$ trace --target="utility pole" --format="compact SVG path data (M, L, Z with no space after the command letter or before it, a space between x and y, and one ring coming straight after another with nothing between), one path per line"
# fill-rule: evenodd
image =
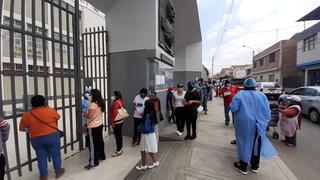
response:
M214 55L212 58L212 79L214 76Z

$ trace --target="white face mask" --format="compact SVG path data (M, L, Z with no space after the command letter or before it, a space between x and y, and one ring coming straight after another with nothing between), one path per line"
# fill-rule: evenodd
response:
M85 95L84 95L87 99L91 100L91 95L89 93L85 93Z
M111 100L114 101L115 101L116 97L115 96L111 96Z

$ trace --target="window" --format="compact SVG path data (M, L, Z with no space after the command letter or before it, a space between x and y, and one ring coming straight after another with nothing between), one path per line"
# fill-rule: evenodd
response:
M264 66L264 59L263 58L259 60L259 66Z
M7 70L5 71L11 70L11 64L9 63L3 63L3 70Z
M256 67L257 69L257 61L255 61L253 65L255 69Z
M290 91L290 95L305 95L305 88L299 88L301 89L297 89L291 92Z
M275 76L276 75L272 74L270 75L269 76L269 82L274 82L275 80Z
M306 88L305 95L308 96L318 96L319 95L317 91L313 89L309 88L307 90Z
M275 53L276 52L272 53L269 55L269 64L276 62L275 61L275 56L276 58Z
M3 19L3 23L4 25L8 25L9 27L10 23L10 18L6 16L4 16Z
M34 66L32 65L28 65L28 71L30 72L34 72Z
M315 34L311 36L305 39L304 38L303 51L309 51L315 48L315 46L316 38L317 34Z
M18 71L22 72L22 64L15 64L15 70Z

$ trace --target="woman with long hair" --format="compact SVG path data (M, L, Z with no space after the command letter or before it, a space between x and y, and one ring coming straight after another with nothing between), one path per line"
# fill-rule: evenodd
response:
M99 165L99 161L107 159L106 158L104 151L103 131L103 124L102 115L105 110L106 106L100 91L96 89L92 89L94 90L91 90L91 103L85 115L87 119L87 123L89 139L89 152L90 150L89 164L84 167L88 170Z
M120 91L114 91L112 98L113 101L111 113L111 125L113 129L117 147L115 153L112 154L112 157L120 156L123 152L122 147L123 149L123 145L122 128L124 120L123 119L117 120L116 119L119 109L120 109L126 106L122 98L122 95Z
M136 165L136 169L140 171L143 170L150 169L160 166L159 162L157 158L158 144L156 136L154 129L154 122L157 121L156 118L156 114L154 106L153 100L148 100L145 102L145 106L143 118L141 125L140 124L139 130L141 133L140 152L141 150L141 165L137 166ZM146 154L149 153L151 157L153 162L152 165L146 165Z

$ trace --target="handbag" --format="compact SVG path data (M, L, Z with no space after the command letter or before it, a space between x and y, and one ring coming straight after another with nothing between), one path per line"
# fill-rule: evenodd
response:
M33 114L31 110L29 111L32 116L37 120L42 123L48 126L49 127L50 127L58 131L61 139L63 137L65 136L65 133L57 128L53 126L42 120Z
M123 120L129 117L129 115L126 109L124 108L123 107L120 102L116 101L119 103L120 107L120 109L118 109L118 111L117 115L115 119L115 121L118 121Z
M204 110L203 106L201 105L197 108L197 112L200 113Z
M151 119L149 114L148 113L145 117L144 121L138 126L138 131L143 134L147 134L155 132L154 129L153 121Z

